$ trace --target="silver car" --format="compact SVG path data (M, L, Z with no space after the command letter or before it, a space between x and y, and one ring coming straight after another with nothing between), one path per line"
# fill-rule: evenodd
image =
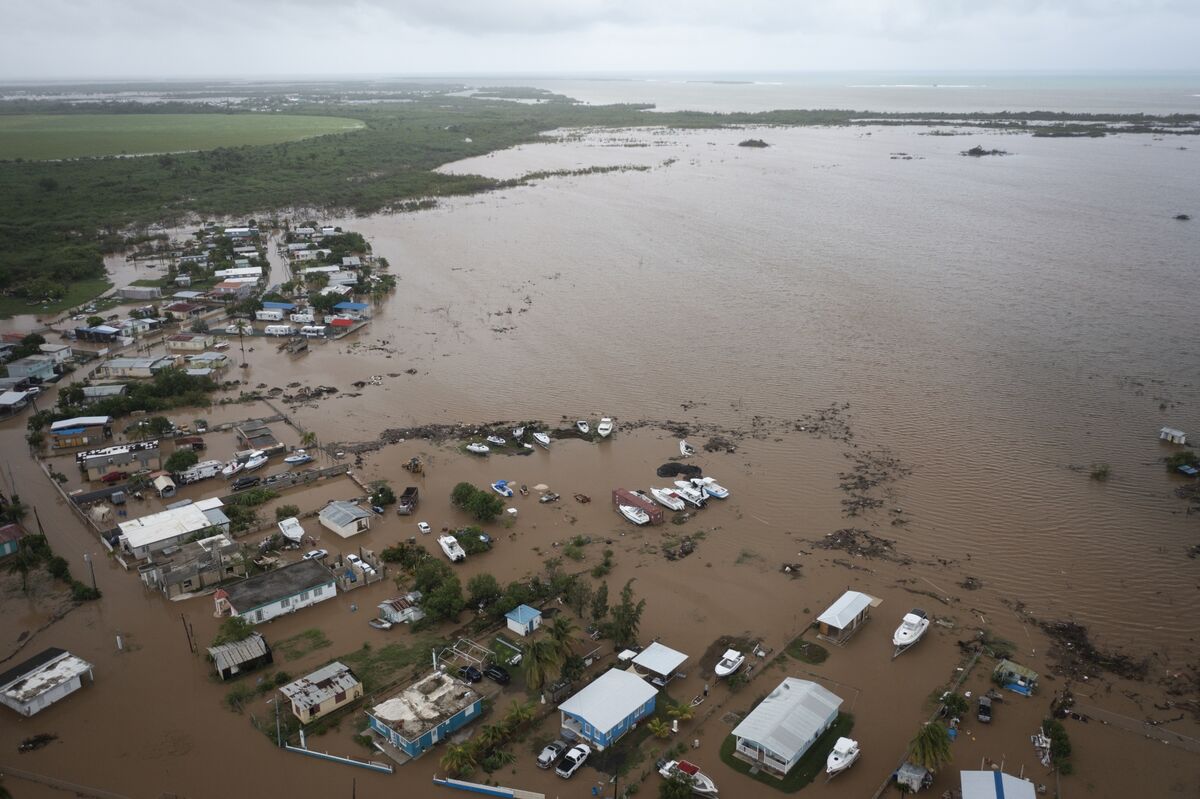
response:
M560 756L566 751L569 746L567 742L560 739L548 744L537 757L537 764L540 769L548 769L555 765Z

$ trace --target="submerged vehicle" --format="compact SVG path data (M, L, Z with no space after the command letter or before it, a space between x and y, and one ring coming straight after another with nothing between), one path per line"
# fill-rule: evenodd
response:
M505 497L512 497L514 493L513 489L508 484L508 480L498 480L491 484L491 488L497 493Z

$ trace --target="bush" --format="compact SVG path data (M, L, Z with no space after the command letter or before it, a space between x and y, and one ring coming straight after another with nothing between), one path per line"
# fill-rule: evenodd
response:
M371 491L370 500L373 505L386 506L396 503L396 497L394 492L385 481L375 481L370 484Z
M1105 463L1101 464L1093 464L1090 474L1090 479L1098 481L1106 481L1109 477L1111 473L1111 468L1109 464Z
M482 522L489 522L493 520L503 511L504 505L503 500L497 495L485 490L479 489L467 482L459 482L452 491L451 501L454 506L466 511Z
M66 560L60 556L54 556L49 559L46 566L47 570L51 576L57 579L64 580L68 579L70 573L68 564Z
M1169 470L1174 471L1180 466L1185 466L1200 467L1200 457L1193 450L1184 450L1172 454L1166 458L1166 465Z
M84 584L74 580L71 585L73 601L80 602L98 600L101 596L101 592L96 588Z
M300 512L299 506L292 504L286 504L280 506L275 509L275 517L277 521L281 521L284 519L298 516Z
M245 639L253 632L253 627L245 618L238 616L231 616L223 621L211 646L215 646Z
M190 449L178 449L168 457L163 468L167 471L173 473L179 473L198 463L199 457L197 453Z

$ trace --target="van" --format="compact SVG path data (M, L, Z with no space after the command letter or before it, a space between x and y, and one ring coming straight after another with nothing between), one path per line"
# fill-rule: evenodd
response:
M284 324L280 325L267 325L264 331L265 335L270 336L289 336L294 333L294 329L292 325L288 324Z
M301 335L308 338L323 337L325 336L326 327L322 325L312 325L302 327L300 331Z

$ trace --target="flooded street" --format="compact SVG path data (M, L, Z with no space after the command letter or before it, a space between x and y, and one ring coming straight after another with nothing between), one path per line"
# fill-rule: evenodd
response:
M239 375L246 386L335 385L339 393L286 411L324 445L372 442L387 428L462 423L538 419L563 428L578 418L616 417L612 441L556 440L549 451L471 458L449 442L410 440L367 453L355 476L409 484L400 464L417 455L427 463L417 516L377 518L368 533L344 541L323 530L320 546L345 554L412 538L439 555L415 522L454 527L469 522L447 499L456 482L547 484L563 498L554 505L518 496L513 526L492 525L497 547L457 567L462 580L489 571L503 583L536 573L575 534L596 539L568 570L592 568L611 547L610 598L629 580L647 604L640 635L688 653L687 677L666 689L675 701L711 693L677 737L729 798L781 795L725 767L717 750L736 720L786 675L821 679L853 714L863 762L828 784L822 774L803 794L868 798L885 781L963 661L958 645L983 628L1015 645L1015 659L1044 675L1039 695L1006 697L988 728L969 720L930 796L957 785L957 771L991 759L1054 788L1028 742L1065 680L1053 678L1049 640L1036 623L1070 619L1086 626L1096 647L1150 660L1145 681L1103 678L1072 686L1081 704L1200 739L1196 713L1167 705L1163 679L1197 674L1197 518L1173 492L1185 479L1164 470L1158 428L1167 424L1200 436L1200 354L1193 335L1200 227L1171 219L1194 202L1198 151L1144 136L1072 140L997 135L931 136L916 128L602 132L526 147L454 165L456 171L511 177L534 171L629 165L648 169L551 178L486 196L448 200L433 212L335 221L365 235L401 281L363 331L292 358L258 342ZM28 721L7 712L0 727L0 763L132 797L303 796L356 796L450 796L430 786L441 750L385 776L281 752L247 722L274 712L261 700L242 717L228 710L208 664L188 649L185 619L203 647L217 631L211 596L170 603L104 555L28 457L23 417L0 425L7 486L37 508L50 542L84 580L83 553L94 554L103 601L80 606L34 638L21 657L58 645L96 664L96 683ZM1070 795L1195 796L1200 790L1200 753L1095 721L1068 721L1077 773L1062 782ZM682 525L635 529L611 509L611 489L668 485L654 470L677 455L678 430L698 446L720 433L737 451L701 452L692 460L732 492ZM272 642L318 626L331 645L278 666L297 676L343 653L414 637L408 629L377 632L365 626L377 602L397 593L390 579L261 627ZM848 587L882 599L867 627L819 666L772 658ZM748 637L772 652L738 693L705 674L699 658L723 635ZM534 739L514 746L517 761L491 778L553 797L588 797L598 773L588 767L568 783L534 767ZM42 609L9 592L0 629L3 657L48 619ZM892 558L864 558L814 545L845 527L894 541ZM913 606L942 620L917 647L892 661L890 633ZM176 422L241 420L267 413L259 402L171 414ZM306 512L353 490L343 481L284 494ZM349 723L309 745L361 757ZM694 535L698 551L680 562L662 557L664 538ZM51 747L18 757L16 743L40 731L60 735ZM17 797L64 796L60 791L11 778L4 783ZM989 688L986 658L962 686L974 696ZM234 434L210 434L210 458L229 457ZM1011 151L1005 157L965 158L957 153L974 145ZM187 489L186 497L216 493L212 480ZM297 444L296 431L273 422L281 441ZM1111 466L1107 482L1088 478L1094 464ZM737 147L749 135L768 141L766 150ZM846 490L855 469L875 485Z

